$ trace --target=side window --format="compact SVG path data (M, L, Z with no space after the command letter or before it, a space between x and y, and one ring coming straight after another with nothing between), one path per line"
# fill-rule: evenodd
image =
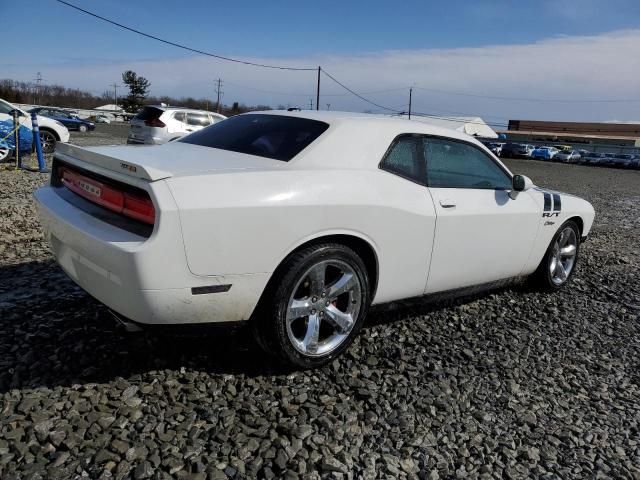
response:
M425 138L424 143L424 154L426 158L428 187L453 188L496 189L510 189L512 184L510 177L488 156L479 149L466 143L443 139L433 138Z
M205 114L193 113L187 113L187 124L197 126L206 126L210 125L209 116Z
M185 112L175 112L173 116L175 120L179 121L184 123L186 120L186 116Z
M424 158L421 151L422 145L422 141L418 136L406 135L395 139L388 150L380 165L380 168L387 171L421 184L425 184L426 176Z

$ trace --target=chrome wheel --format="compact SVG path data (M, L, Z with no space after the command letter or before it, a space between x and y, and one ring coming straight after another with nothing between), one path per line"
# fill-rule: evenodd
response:
M577 236L573 228L566 226L556 238L549 261L549 271L552 282L556 285L560 285L566 282L574 267L577 251Z
M55 148L56 142L56 137L50 132L40 130L40 137L41 145L43 153L48 154L53 152Z
M10 153L10 152L9 148L4 146L0 145L0 161L2 161L8 158Z
M308 356L320 356L328 354L337 348L348 338L356 323L362 304L362 288L360 279L353 267L341 260L326 260L315 264L306 271L295 286L288 303L286 318L287 335L292 345L298 352Z

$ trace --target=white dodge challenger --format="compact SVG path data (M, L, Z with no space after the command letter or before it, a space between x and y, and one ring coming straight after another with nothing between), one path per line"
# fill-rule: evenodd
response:
M485 146L466 134L408 120L350 113L277 111L239 115L165 145L150 147L113 146L86 148L60 144L55 154L50 184L34 193L41 220L57 262L74 281L130 325L204 323L250 320L261 346L294 365L309 367L326 363L346 349L361 327L370 305L528 276L548 291L562 288L574 271L581 242L586 239L595 216L591 204L575 196L539 189L527 177L512 174Z

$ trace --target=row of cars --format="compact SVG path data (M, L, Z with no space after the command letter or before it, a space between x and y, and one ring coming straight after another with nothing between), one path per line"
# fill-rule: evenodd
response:
M602 153L591 152L583 149L577 150L567 145L539 146L510 142L505 143L491 142L484 142L487 147L497 156L511 158L525 158L570 163L574 163L622 168L640 168L640 155L626 154Z

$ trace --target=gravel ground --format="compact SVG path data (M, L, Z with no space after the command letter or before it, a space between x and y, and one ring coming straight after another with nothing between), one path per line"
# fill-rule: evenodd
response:
M579 269L568 289L549 296L516 285L457 301L393 305L372 312L365 329L344 357L317 371L287 371L257 350L242 328L219 330L193 338L171 335L125 334L112 322L104 308L77 288L55 266L42 237L31 199L32 190L47 181L46 175L0 170L0 479L136 478L222 479L227 478L480 478L640 478L640 288L638 280L640 237L640 172L516 160L507 162L514 171L531 176L539 185L581 195L594 203L597 214L591 237L584 246ZM122 143L127 129L99 125L96 132L71 137L79 145Z

